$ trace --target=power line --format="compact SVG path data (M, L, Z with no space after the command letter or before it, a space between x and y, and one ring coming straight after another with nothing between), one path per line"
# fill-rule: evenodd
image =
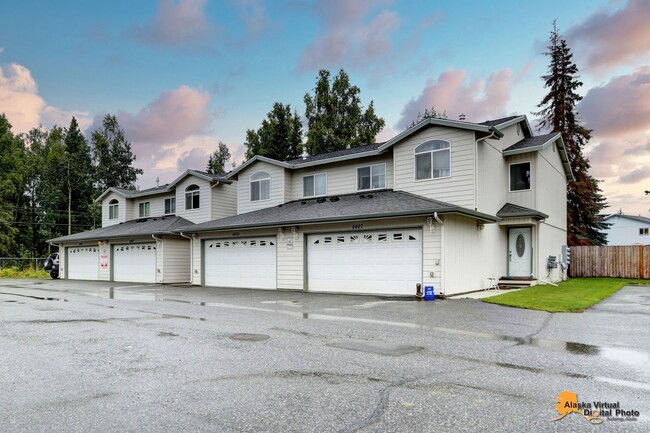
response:
M26 222L16 221L12 222L8 221L0 221L0 224L21 225L40 225L61 226L66 227L69 225L66 223L57 223L35 222ZM93 227L93 225L89 224L70 224L71 227Z

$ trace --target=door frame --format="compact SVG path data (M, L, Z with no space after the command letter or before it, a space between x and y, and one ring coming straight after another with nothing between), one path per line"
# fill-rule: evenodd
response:
M157 280L158 258L157 250L158 248L158 242L154 240L154 241L145 240L143 241L138 241L132 240L134 241L114 243L110 244L110 281L114 282L115 262L114 255L115 257L115 247L132 245L139 244L148 244L150 243L155 245L155 254L156 264L154 268L154 284L159 284L155 281ZM153 284L151 283L141 283L144 284ZM164 256L163 259L164 262Z
M533 232L534 226L526 225L524 226L514 226L508 227L508 233L506 245L506 256L507 276L512 277L511 271L510 248L511 236L511 232L514 228L515 230L528 229L530 232L530 274L526 276L516 276L522 278L532 277L534 274L534 269L533 269L535 249L534 244L534 234Z

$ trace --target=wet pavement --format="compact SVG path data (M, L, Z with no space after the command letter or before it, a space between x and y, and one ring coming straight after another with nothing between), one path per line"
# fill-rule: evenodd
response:
M471 299L438 300L431 302L372 297L135 284L37 280L0 280L0 397L3 403L0 419L1 432L170 431L243 432L416 431L587 431L598 428L604 431L650 432L650 286L629 286L584 313L551 313L507 308ZM621 410L638 411L640 415L605 417L602 426L593 427L583 415L575 412L556 422L556 397L564 390L576 392L578 402L618 402Z

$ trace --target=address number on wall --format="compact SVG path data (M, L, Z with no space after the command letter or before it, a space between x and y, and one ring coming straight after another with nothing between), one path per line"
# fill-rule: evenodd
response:
M363 224L353 224L352 227L352 229L361 229L363 228Z

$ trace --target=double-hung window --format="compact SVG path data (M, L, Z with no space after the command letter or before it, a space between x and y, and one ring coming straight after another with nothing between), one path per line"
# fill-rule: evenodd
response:
M449 177L451 174L450 147L450 143L446 141L437 139L425 142L416 147L415 152L415 162L416 180L422 180Z
M646 228L640 228L639 230L639 234L645 236L649 235L650 231L649 228L645 227Z
M253 201L257 201L266 200L270 199L270 175L266 172L261 171L252 175L250 179L250 193L251 191L250 200Z
M197 184L193 184L188 186L185 190L185 209L187 210L196 209L200 208L200 188Z
M357 168L357 189L360 190L381 189L386 187L386 164L378 164L369 166Z
M510 165L510 191L522 191L531 189L531 164L529 161L524 163L518 163Z
M150 202L142 202L144 203L139 203L139 217L141 218L150 216Z
M175 214L176 210L176 197L171 197L173 198L169 198L165 199L164 206L164 211L165 215L171 214Z
M303 176L303 197L323 196L327 194L327 177L326 173L321 173L319 174Z
M109 203L109 219L117 219L119 215L119 203L117 199L112 199Z

